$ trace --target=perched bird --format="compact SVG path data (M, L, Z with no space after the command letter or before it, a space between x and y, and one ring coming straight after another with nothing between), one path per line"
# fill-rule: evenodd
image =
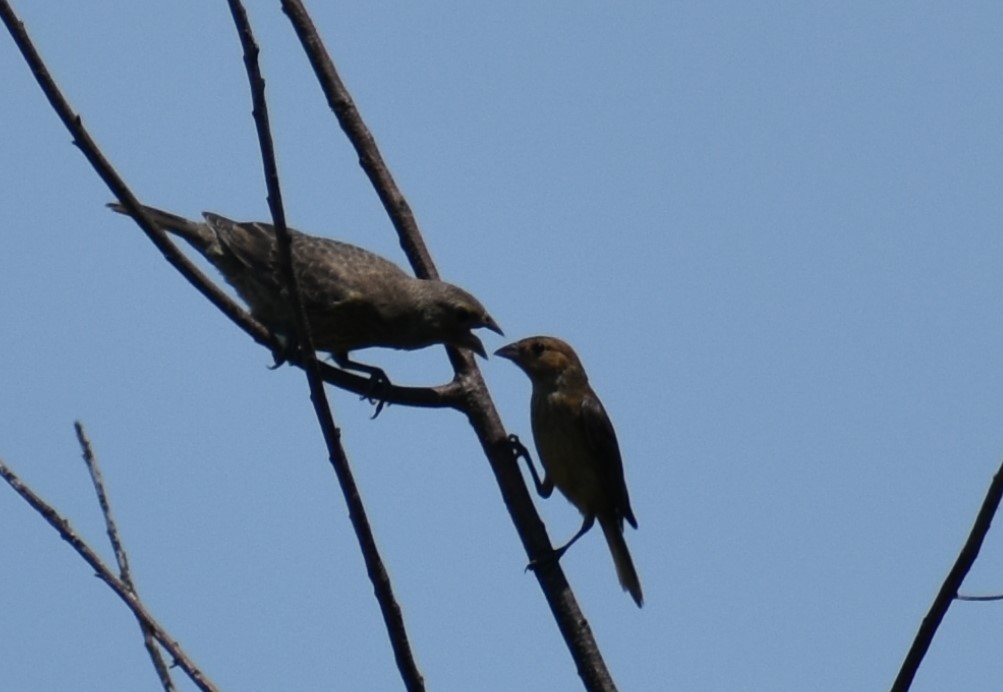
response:
M380 369L349 360L349 351L376 346L413 351L436 343L470 349L485 358L484 346L471 330L482 327L503 333L478 300L461 288L443 281L416 279L381 256L349 244L290 230L294 269L316 350L329 352L341 367L363 371L385 379ZM279 337L292 337L295 331L293 314L286 298L274 226L257 222L236 222L213 213L203 213L205 222L192 221L151 207L143 209L163 229L182 237L211 262L247 303L253 316ZM122 205L108 204L115 212L129 214Z
M585 370L572 348L563 341L553 337L537 336L518 341L495 351L496 355L511 360L527 374L532 382L531 423L537 451L545 472L542 483L530 462L530 468L539 493L548 498L555 486L584 515L581 529L564 545L554 551L557 559L598 520L613 557L620 584L640 607L643 602L641 586L623 535L624 519L636 529L637 523L630 506L621 456L613 427L599 399L590 386Z

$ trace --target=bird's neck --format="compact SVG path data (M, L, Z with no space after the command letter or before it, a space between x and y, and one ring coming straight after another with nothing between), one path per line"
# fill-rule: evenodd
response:
M567 392L589 389L587 374L581 368L566 368L557 373L550 373L546 376L534 378L534 389L538 389L542 393L548 393L556 391Z

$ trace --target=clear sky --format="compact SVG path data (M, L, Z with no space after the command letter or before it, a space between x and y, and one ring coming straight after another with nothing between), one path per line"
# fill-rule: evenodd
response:
M639 530L627 533L648 601L641 611L621 592L598 530L570 550L562 564L622 690L879 690L888 688L924 614L962 544L1003 453L1003 233L1003 46L1000 2L311 3L316 23L419 220L442 275L479 296L507 333L484 335L489 349L534 333L559 335L576 346L616 426ZM169 267L135 226L103 208L111 195L74 147L5 34L0 37L0 184L4 221L0 273L0 454L110 557L71 425L82 419L99 454L140 592L213 680L228 690L394 690L401 684L299 370L268 371L269 354L229 323ZM430 690L577 690L580 685L472 432L459 413L391 407L375 422L355 396L332 389L333 407ZM16 3L37 45L85 123L141 200L190 216L207 209L240 219L266 219L267 208L240 49L224 1L174 0L168 3ZM138 690L158 688L130 614L57 535L7 488L1 488L0 690ZM393 231L326 105L278 1L248 4L259 37L290 225L358 244L405 263ZM998 690L1003 676L1003 603L956 603L915 682L914 690ZM481 366L507 426L528 441L529 382L510 362L492 358ZM439 348L416 353L360 352L401 384L437 384L452 374ZM965 586L968 593L1003 592L1003 533L995 531ZM580 524L576 510L556 495L537 504L555 541L567 539Z

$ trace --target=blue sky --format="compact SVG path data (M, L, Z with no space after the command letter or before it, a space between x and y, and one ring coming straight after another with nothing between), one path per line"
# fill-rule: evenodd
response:
M1003 453L1001 344L1003 123L1003 7L997 3L465 3L312 3L315 22L416 214L442 275L478 295L512 339L545 332L574 344L617 427L639 530L627 533L647 598L640 612L621 591L598 531L569 551L563 565L618 684L625 690L834 690L887 688L969 528ZM109 556L71 425L82 419L99 455L141 594L210 676L226 689L400 689L378 612L298 370L268 371L269 355L224 319L170 268L137 228L103 208L111 196L74 147L7 38L1 38L0 175L6 229L0 271L0 455ZM375 422L355 396L331 390L333 407L430 690L576 690L578 681L470 428L458 413L390 408ZM38 47L93 135L141 200L191 217L206 208L238 219L268 218L239 45L225 4L177 0L170 3L17 4ZM157 689L131 616L64 543L9 490L0 489L4 586L0 591L0 689ZM253 2L289 222L298 228L356 243L404 263L395 235L326 106L279 3ZM941 628L913 690L996 690L1002 675L1003 604L957 603ZM492 358L481 366L508 428L528 439L529 382L510 362ZM441 348L416 353L360 352L403 384L440 384L451 374ZM1003 537L992 532L964 589L971 593L1003 592ZM537 504L555 542L565 540L580 524L576 510L556 495ZM507 341L487 333L490 351Z

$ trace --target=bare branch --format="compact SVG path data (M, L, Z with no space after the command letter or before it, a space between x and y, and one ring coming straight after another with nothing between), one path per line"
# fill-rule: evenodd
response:
M201 671L181 647L157 621L140 600L125 583L117 578L98 556L75 532L68 521L43 500L14 473L4 462L0 459L0 477L49 523L60 535L95 571L97 576L112 589L133 613L136 618L147 627L156 639L172 656L176 665L182 669L199 689L208 692L214 692L218 689ZM0 0L0 11L6 3Z
M910 689L914 677L941 623L965 578L977 558L983 542L988 532L1003 495L1003 463L991 483L967 540L922 623L898 674L891 688L892 692L905 692Z
M377 147L375 140L356 109L354 102L340 78L304 5L298 0L282 0L282 8L290 19L313 68L330 107L335 113L340 125L355 148L359 157L359 163L369 178L398 233L402 247L418 277L438 279L438 273L422 238L410 206L397 186Z
M119 577L132 594L138 597L129 566L127 554L118 532L117 526L112 515L110 504L104 485L103 478L89 439L80 421L75 421L74 426L85 464L90 475L105 522L107 532L119 569ZM143 634L144 644L163 688L168 692L176 690L167 666L156 643L154 635L148 626L141 619L139 623Z
M981 602L1003 601L1003 595L999 594L993 595L983 595L979 596L973 595L963 595L959 594L955 599L960 601Z
M244 50L244 60L252 93L253 113L260 145L270 208L273 218L284 276L294 310L298 341L304 356L304 366L316 415L328 448L329 458L337 476L348 507L349 513L384 620L400 673L407 689L416 692L425 690L424 682L413 655L400 608L395 598L388 574L379 552L345 452L341 442L340 432L335 425L321 380L306 313L297 284L292 259L291 237L286 226L273 143L270 131L264 85L257 59L259 50L244 8L239 0L227 0Z
M461 409L464 396L463 386L456 378L448 383L433 387L407 387L388 384L380 390L381 397L386 403L423 408L450 408ZM321 377L327 382L365 398L372 392L372 380L368 377L356 375L318 360L318 368ZM291 355L290 362L303 367L298 355Z

